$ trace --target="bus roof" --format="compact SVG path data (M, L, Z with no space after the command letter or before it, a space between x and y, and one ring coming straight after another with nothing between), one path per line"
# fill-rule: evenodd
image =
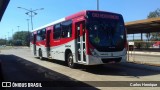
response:
M66 20L72 19L80 16L85 16L87 12L103 12L115 14L120 15L120 14L109 12L104 11L90 10L85 10L81 11L77 13L71 15L64 18L62 18L60 19L45 25L40 27L33 30L32 32L42 29L55 24L62 22Z
M113 14L120 15L122 14L115 13L104 11L91 10L84 10L82 11L81 11L72 15L66 17L67 21L69 19L77 18L75 17L86 15L87 12L101 12Z
M61 19L55 21L45 25L40 27L33 30L32 32L45 28L52 25L56 24L60 22L65 21L65 18L61 18Z

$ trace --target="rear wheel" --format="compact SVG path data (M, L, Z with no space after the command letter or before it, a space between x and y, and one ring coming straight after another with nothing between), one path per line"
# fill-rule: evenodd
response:
M43 56L41 48L39 51L39 59L42 60L43 60Z
M69 53L67 59L68 66L71 68L75 68L75 64L73 60L73 56L72 53Z

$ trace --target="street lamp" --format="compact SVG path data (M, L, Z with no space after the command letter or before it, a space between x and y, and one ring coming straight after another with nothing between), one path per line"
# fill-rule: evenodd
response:
M12 47L13 45L13 32L14 30L12 28Z
M17 26L18 28L18 33L19 31L19 27L21 26Z
M97 0L97 10L99 10L99 0Z
M32 10L32 7L30 10L22 7L16 7L22 9L23 9L27 11L25 14L30 16L31 20L31 26L33 31L33 23L32 19L34 15L37 15L36 11L39 10L43 10L45 8L43 8Z
M7 46L7 39L5 34L5 43Z
M27 20L28 31L27 40L27 46L29 46L30 39L29 28L29 19L25 19Z
M8 36L7 45L9 45L9 33L8 31Z
M21 26L17 26L18 28L17 35L19 32L19 27ZM18 34L17 39L19 39L19 35Z
M28 31L29 33L29 19L25 19L27 20Z
M12 39L13 37L13 28L12 30Z

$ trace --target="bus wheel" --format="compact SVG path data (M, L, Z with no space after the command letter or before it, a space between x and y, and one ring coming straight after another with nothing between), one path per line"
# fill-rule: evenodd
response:
M68 66L71 68L75 68L75 64L73 60L73 56L72 53L69 53L67 59Z
M43 55L41 49L39 51L39 59L42 60L43 60Z

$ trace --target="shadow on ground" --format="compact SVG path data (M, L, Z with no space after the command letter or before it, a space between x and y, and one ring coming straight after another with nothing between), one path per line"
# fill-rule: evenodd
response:
M138 78L142 76L147 76L156 75L160 74L160 72L158 71L151 70L147 70L145 66L141 65L137 65L142 67L140 67L140 68L135 65L137 64L133 65L128 66L130 65L125 66L120 63L116 63L118 64L113 64L97 65L90 66L78 65L77 63L76 68L77 69L87 72L94 74L101 75L107 75L122 76L129 76ZM44 60L47 61L61 65L65 66L67 67L65 63L62 61L47 59Z
M25 81L32 82L41 82L42 84L42 86L50 87L54 87L54 90L57 89L62 89L69 90L67 89L82 90L80 89L89 90L98 90L98 89L94 87L84 83L85 82L78 81L70 77L54 71L41 66L37 64L33 63L29 61L13 55L0 55L0 60L2 64L2 68L4 79L4 81L19 82L27 82ZM50 88L7 88L7 90L14 90L29 89L29 90L33 89L35 90L35 89L39 90L44 89L52 89ZM1 79L0 81L2 81L2 76L0 79ZM62 88L59 88L60 87ZM85 88L82 88L83 87Z

